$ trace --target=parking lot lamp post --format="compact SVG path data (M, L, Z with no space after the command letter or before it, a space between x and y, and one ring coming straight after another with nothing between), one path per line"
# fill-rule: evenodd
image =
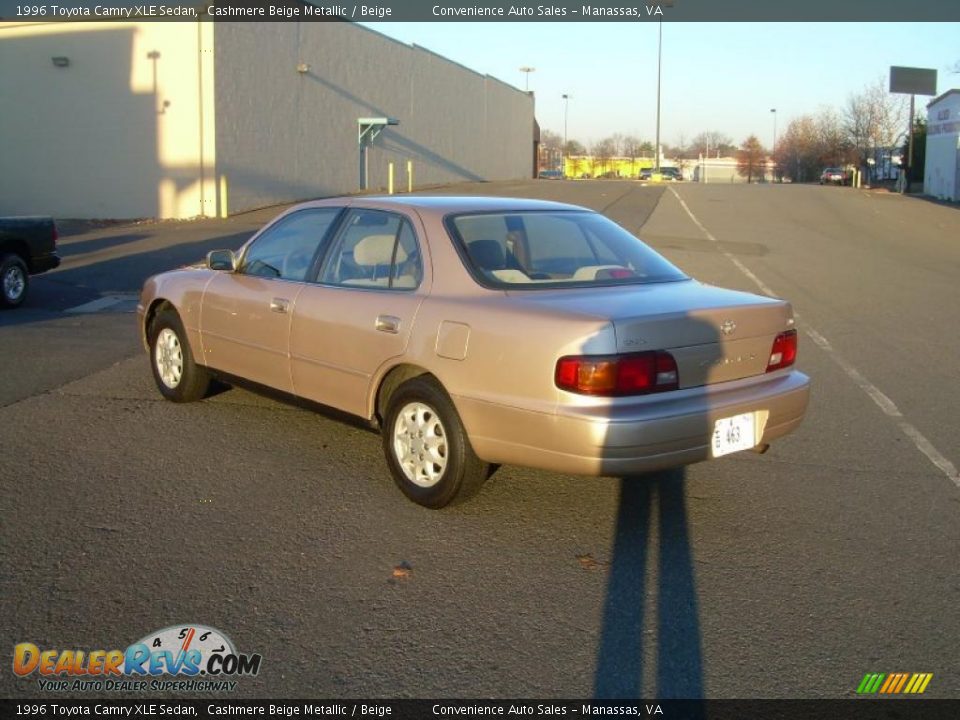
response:
M772 108L770 112L773 116L773 145L771 151L771 156L773 160L774 164L774 176L777 167L777 163L775 155L776 151L776 141L777 137L776 126L776 108Z
M656 130L655 157L655 172L660 173L660 119L661 109L660 105L661 101L661 74L662 52L662 20L658 24L658 59L657 90Z
M519 67L519 71L525 74L525 91L529 92L529 74L535 71L534 67L527 66Z
M703 175L702 181L706 183L708 182L707 178L708 170L707 166L709 161L709 139L706 139L704 160Z
M564 101L564 140L562 156L566 159L568 136L568 111L570 95L568 94L563 94L562 97ZM565 161L564 163L564 174L565 172Z

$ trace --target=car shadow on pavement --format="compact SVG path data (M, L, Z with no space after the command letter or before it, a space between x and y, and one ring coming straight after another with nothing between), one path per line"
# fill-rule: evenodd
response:
M599 698L644 698L644 660L655 657L648 643L656 642L656 698L701 698L703 694L702 642L685 496L685 470L681 468L621 479L620 500L594 682L594 697ZM656 598L656 626L644 620L648 595ZM658 543L655 568L646 568L654 541Z

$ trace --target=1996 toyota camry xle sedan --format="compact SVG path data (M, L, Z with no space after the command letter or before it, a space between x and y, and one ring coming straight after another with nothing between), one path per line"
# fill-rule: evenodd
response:
M590 210L552 202L501 198L408 196L401 198L341 198L305 203L285 211L236 251L213 251L203 265L162 273L145 282L138 311L156 385L166 398L178 402L203 399L212 378L249 381L358 416L380 428L387 463L398 486L412 501L437 509L476 490L498 464L509 463L566 473L620 476L701 461L748 449L762 450L800 424L808 402L809 378L794 369L798 343L791 306L785 301L704 285L692 279L620 226Z

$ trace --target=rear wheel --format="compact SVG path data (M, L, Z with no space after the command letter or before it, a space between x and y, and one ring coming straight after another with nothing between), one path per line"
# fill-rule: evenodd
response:
M176 312L169 308L160 311L151 323L149 336L150 342L151 366L156 384L161 393L168 399L175 402L189 402L201 399L206 395L210 384L210 375L206 368L195 363L180 319Z
M408 498L423 506L436 509L467 498L477 491L489 475L489 466L475 455L459 417L449 397L435 381L422 376L408 381L399 387L390 398L383 426L383 446L388 465L397 485Z
M19 255L11 253L0 257L0 304L5 307L17 307L24 301L29 285L29 277L27 265Z

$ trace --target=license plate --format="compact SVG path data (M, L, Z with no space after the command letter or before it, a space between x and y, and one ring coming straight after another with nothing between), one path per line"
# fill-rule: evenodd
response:
M711 445L712 457L718 457L743 450L749 449L755 446L755 417L753 412L716 420Z

